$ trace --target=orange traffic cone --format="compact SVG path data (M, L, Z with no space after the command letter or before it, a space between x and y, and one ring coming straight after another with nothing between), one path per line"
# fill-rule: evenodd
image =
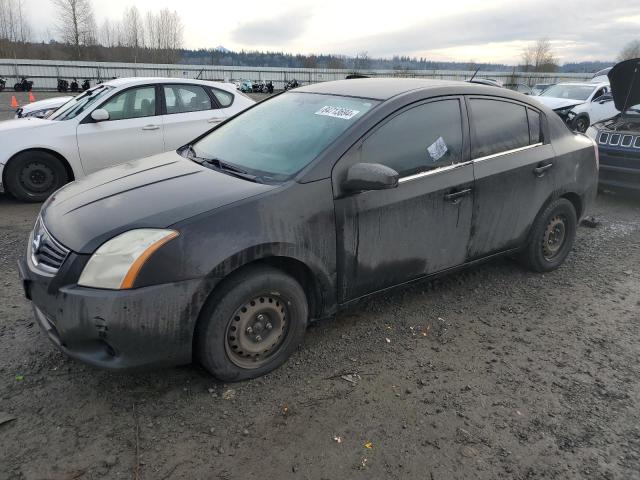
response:
M12 109L17 109L19 106L15 95L13 95L11 99L11 101L10 105Z
M29 91L29 94L28 99L30 103L36 101L35 97L31 91Z

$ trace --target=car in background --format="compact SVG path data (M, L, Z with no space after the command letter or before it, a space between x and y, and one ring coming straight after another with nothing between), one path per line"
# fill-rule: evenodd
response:
M585 136L572 134L552 111L521 93L463 82L414 79L371 78L324 82L301 87L258 103L180 149L101 171L63 187L43 205L18 268L39 325L52 342L66 354L93 365L113 369L191 363L195 358L220 381L239 381L260 376L280 366L298 348L310 320L323 319L370 296L415 281L433 277L501 255L516 255L531 270L545 273L560 267L572 249L577 227L594 200L598 188L595 144Z
M75 97L69 96L63 96L61 97L55 97L29 103L16 109L14 118L27 118L31 117L38 118L45 118L51 114L60 107Z
M532 95L532 88L525 84L521 83L505 83L507 84L503 84L504 88L522 93L526 95Z
M81 94L66 103L46 118L22 118L0 122L0 192L5 190L21 201L42 201L64 184L106 167L175 149L212 128L217 124L254 104L253 100L237 92L231 84L205 81L171 78L125 78L108 81Z
M603 69L595 73L590 81L593 83L596 83L609 82L608 74L612 69L614 67L610 67Z
M531 95L535 96L539 95L548 88L554 85L556 85L552 83L538 83L533 86Z
M248 80L246 80L241 82L239 86L239 90L244 93L252 93L253 91L253 82Z
M555 111L565 122L570 129L583 133L586 131L591 124L610 118L618 113L610 93L610 86L608 81L599 83L558 83L548 88L535 98L539 102Z
M640 59L632 59L616 64L608 73L612 91L613 101L619 113L613 117L604 121L595 123L587 130L587 135L596 141L598 145L600 162L599 179L599 186L606 189L629 190L640 192Z

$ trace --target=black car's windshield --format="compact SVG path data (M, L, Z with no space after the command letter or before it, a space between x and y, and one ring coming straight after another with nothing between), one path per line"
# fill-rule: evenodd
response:
M550 87L542 92L540 96L559 98L583 101L586 101L596 88L596 86L586 85L557 84Z
M333 141L379 102L367 99L306 93L292 92L281 95L258 105L218 128L192 146L192 154L201 159L217 159L267 181L271 180L278 181L286 180L301 170L315 158Z
M71 119L76 117L86 110L92 105L109 94L114 88L106 85L101 85L85 92L70 100L54 112L48 119L62 121Z

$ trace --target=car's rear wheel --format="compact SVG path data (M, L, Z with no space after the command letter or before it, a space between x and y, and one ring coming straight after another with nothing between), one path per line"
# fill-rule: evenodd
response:
M531 230L529 241L521 257L525 265L535 271L546 272L558 268L564 261L572 248L576 234L577 216L573 204L567 199L561 198L552 202L538 215Z
M198 360L213 376L223 381L239 381L260 376L280 366L301 342L307 326L308 306L305 292L296 280L279 270L271 267L257 266L247 268L231 276L209 300L203 309L196 331L195 346Z
M56 190L66 184L69 180L67 172L61 161L50 153L41 151L28 151L17 155L8 163L5 175L7 190L19 200L29 202L41 202L45 200Z

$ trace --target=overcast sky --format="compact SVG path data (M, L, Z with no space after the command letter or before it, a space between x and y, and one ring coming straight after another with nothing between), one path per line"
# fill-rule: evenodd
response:
M422 57L435 60L517 63L526 43L545 37L549 38L561 63L572 61L614 59L624 44L633 39L640 39L640 0L487 0L482 2L467 0L432 1L424 0L314 0L172 0L93 0L98 26L104 18L120 19L125 6L135 3L142 12L167 7L178 12L184 22L185 48L210 48L220 45L233 50L275 50L293 53L335 53L353 55L360 51L367 51L371 57L389 57L395 54ZM25 0L30 21L39 40L54 37L54 10L50 0Z

